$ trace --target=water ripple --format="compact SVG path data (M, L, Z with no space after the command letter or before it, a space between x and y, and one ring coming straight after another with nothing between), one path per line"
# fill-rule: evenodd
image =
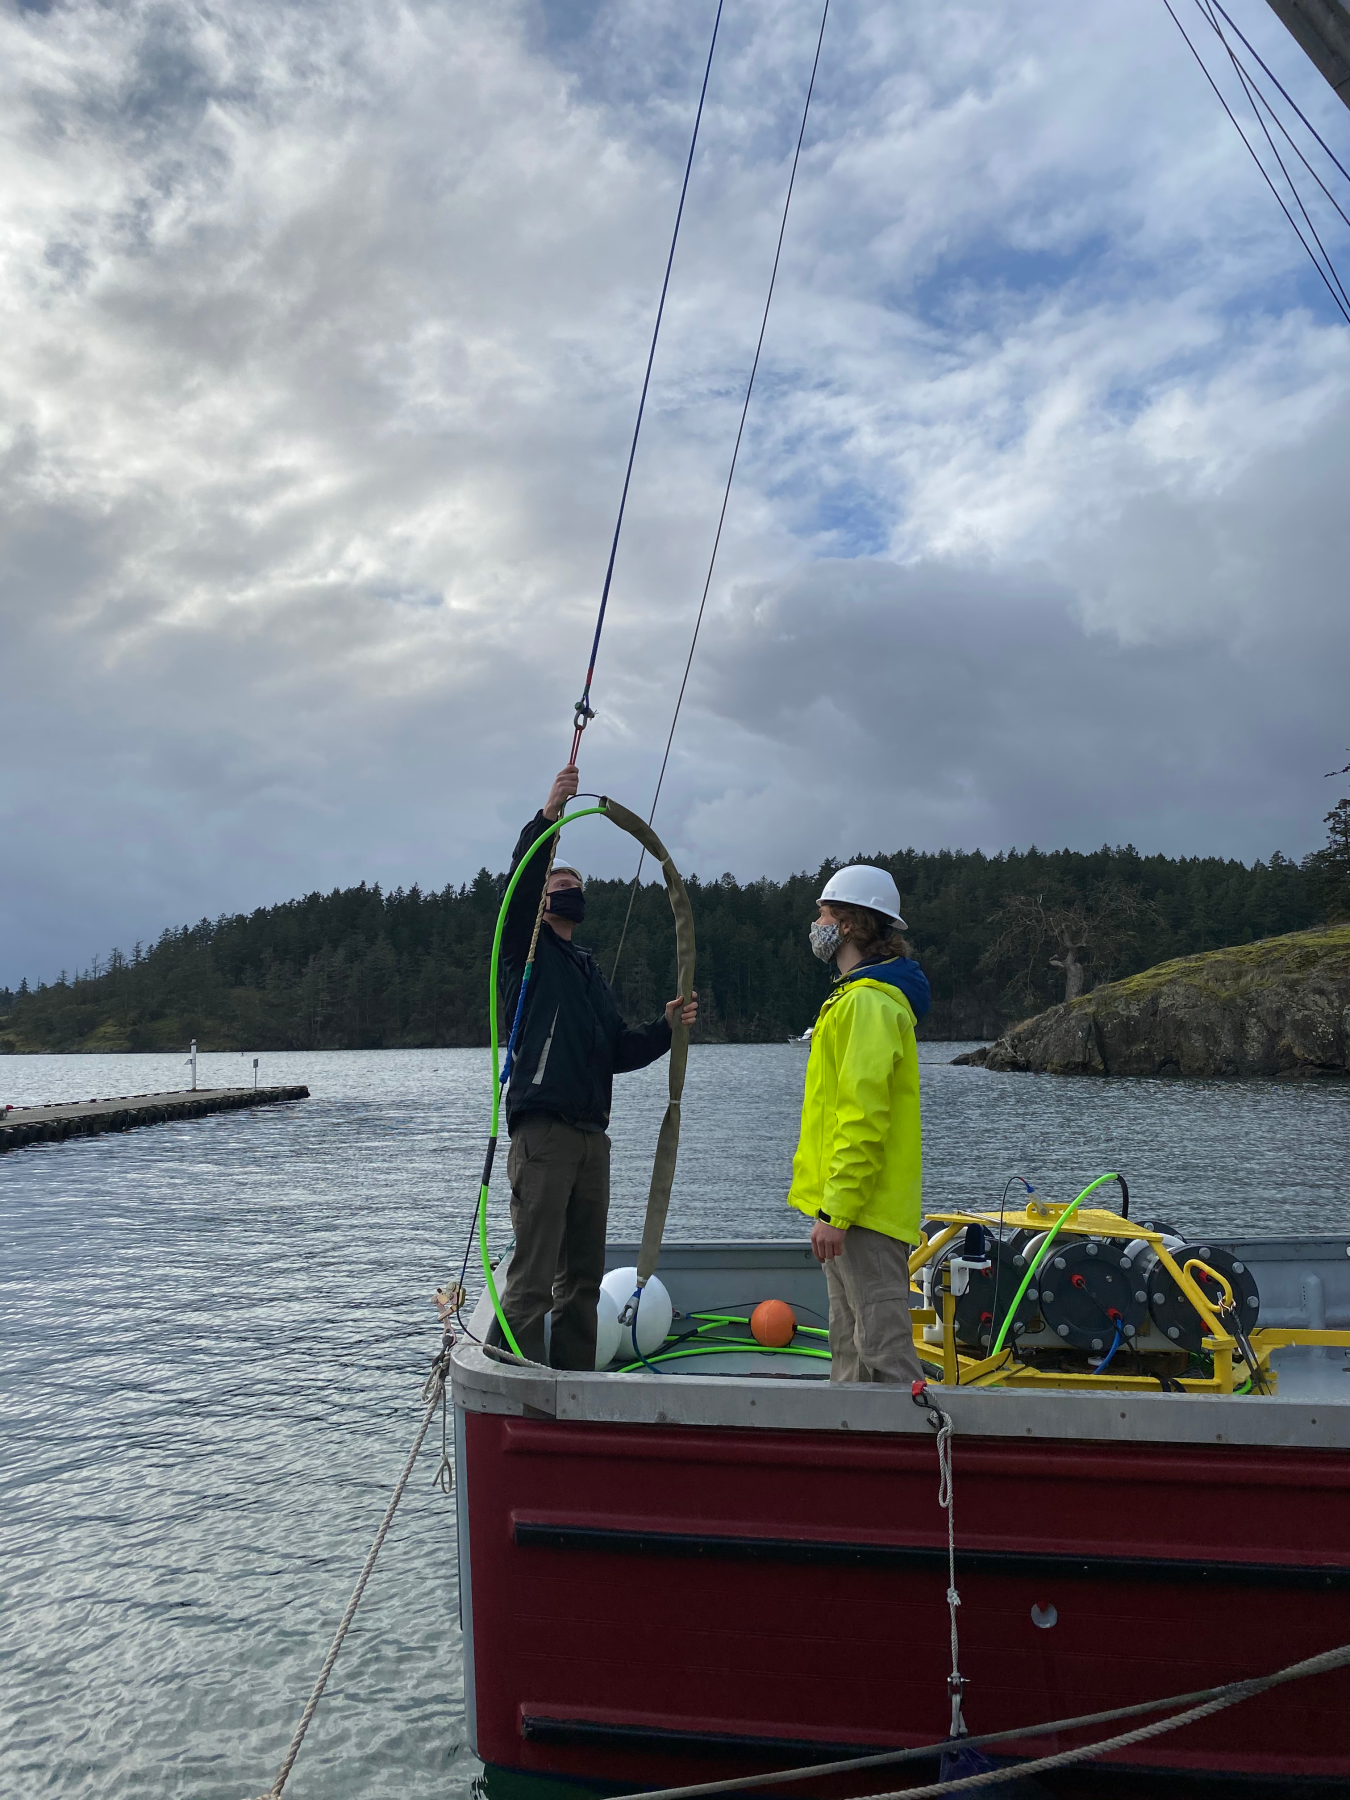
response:
M263 1081L308 1083L311 1101L26 1150L0 1159L4 1246L0 1267L0 1518L0 1791L30 1795L240 1800L270 1783L420 1419L419 1387L439 1339L431 1293L460 1260L481 1161L488 1069L482 1051L269 1055ZM950 1069L953 1046L925 1045L926 1188L931 1204L991 1203L1014 1168L1060 1199L1111 1165L1128 1173L1137 1205L1198 1229L1342 1231L1350 1087L1265 1084L1067 1081ZM465 1748L452 1504L431 1486L435 1455L420 1463L288 1790L298 1800L466 1800L480 1768ZM805 1223L782 1208L806 1055L788 1045L694 1050L672 1236L800 1236ZM13 1058L0 1062L7 1097L16 1103L180 1086L179 1058ZM665 1079L660 1066L619 1082L612 1235L637 1235ZM203 1083L243 1084L247 1058L202 1057Z

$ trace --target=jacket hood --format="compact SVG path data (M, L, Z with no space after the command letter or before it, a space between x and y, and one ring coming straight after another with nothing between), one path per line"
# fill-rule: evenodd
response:
M839 979L841 986L852 980L863 977L890 985L902 993L909 1003L917 1020L921 1019L930 1011L931 995L927 979L918 961L908 958L898 957L877 963L860 965Z

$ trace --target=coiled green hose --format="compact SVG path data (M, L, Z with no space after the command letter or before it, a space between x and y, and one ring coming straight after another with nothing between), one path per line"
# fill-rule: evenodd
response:
M491 953L489 1002L491 1054L493 1087L490 1136L478 1200L478 1230L480 1253L486 1287L496 1319L510 1348L517 1357L525 1360L501 1306L489 1258L487 1235L487 1198L498 1137L502 1087L499 1068L498 974L501 942L508 907L518 884L532 856L567 824L584 817L605 812L605 808L597 806L569 815L565 814L538 837L522 857L507 885L497 918Z

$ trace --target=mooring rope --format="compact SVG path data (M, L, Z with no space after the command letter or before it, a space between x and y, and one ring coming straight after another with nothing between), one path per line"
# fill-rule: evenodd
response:
M1285 1682L1328 1672L1350 1664L1350 1646L1342 1646L1266 1677L1235 1683L1210 1701L1163 1720L1159 1720L1087 1746L945 1782L866 1796L866 1800L936 1800L937 1796L968 1792L1069 1766L1142 1743L1205 1718Z
M447 1338L422 1389L422 1399L428 1403L425 1414L314 1687L303 1711L282 1764L272 1785L257 1800L278 1800L293 1767L392 1522L439 1404L443 1406L453 1341ZM443 1462L437 1476L437 1486L449 1466L443 1437Z
M864 1771L919 1760L937 1760L943 1753L961 1749L985 1749L994 1745L1095 1726L1183 1705L1188 1710L1129 1732L1048 1757L1010 1764L976 1775L919 1787L867 1795L864 1800L935 1800L936 1796L970 1791L1084 1761L1156 1737L1284 1684L1350 1666L1350 1645L1343 1645L1272 1673L1190 1693L1095 1713L911 1748L708 1783L621 1795L617 1800L701 1800L716 1795Z
M966 1728L962 1712L962 1699L966 1682L959 1669L959 1646L957 1612L961 1602L956 1580L956 1564L952 1454L953 1421L948 1413L933 1407L930 1420L936 1429L936 1443L939 1471L939 1504L946 1512L949 1581L946 1593L950 1622L951 1670L948 1679L948 1689L951 1702L950 1736L954 1739L966 1737Z
M448 1427L447 1383L442 1379L440 1397L442 1436L442 1448L440 1461L432 1485L448 1497L453 1492L454 1480L453 1460L450 1449Z

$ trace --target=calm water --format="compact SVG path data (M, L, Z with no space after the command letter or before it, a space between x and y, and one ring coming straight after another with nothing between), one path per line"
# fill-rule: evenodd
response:
M263 1081L308 1083L310 1102L25 1150L0 1158L0 1535L0 1793L244 1800L268 1787L421 1416L417 1391L440 1337L431 1295L461 1255L485 1133L487 1054L439 1051L264 1056ZM924 1044L926 1181L930 1203L992 1204L1014 1170L1061 1199L1107 1167L1127 1173L1136 1204L1194 1228L1346 1231L1350 1086L1093 1082L989 1074L947 1066L957 1046ZM462 1800L480 1771L464 1745L452 1504L430 1486L437 1455L429 1449L416 1474L287 1791L298 1800ZM671 1236L800 1236L805 1223L782 1207L806 1052L793 1046L705 1047L692 1053ZM179 1057L0 1058L0 1099L20 1103L181 1087ZM618 1083L613 1235L636 1235L665 1081L661 1066ZM252 1072L245 1057L202 1057L202 1084L245 1084Z

